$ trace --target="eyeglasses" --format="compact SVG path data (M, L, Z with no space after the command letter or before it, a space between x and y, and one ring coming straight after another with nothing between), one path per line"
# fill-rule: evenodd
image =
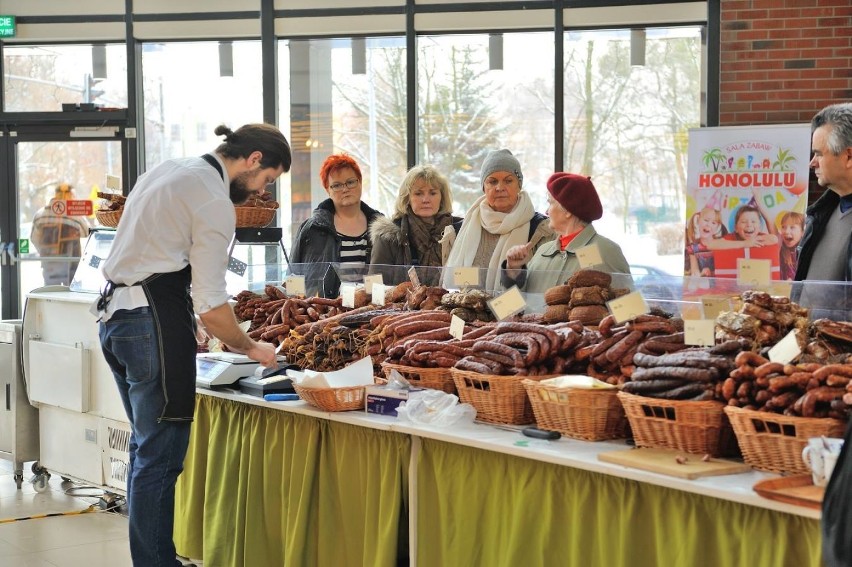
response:
M345 187L349 189L354 189L360 184L360 180L356 178L351 178L342 183L340 182L331 184L329 187L330 190L337 192L342 191Z

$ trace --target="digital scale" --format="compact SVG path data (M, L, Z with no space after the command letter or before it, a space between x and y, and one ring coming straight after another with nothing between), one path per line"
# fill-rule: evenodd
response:
M196 385L207 388L213 388L231 386L244 377L253 376L259 367L259 363L242 354L227 352L218 352L216 353L198 353L196 359Z

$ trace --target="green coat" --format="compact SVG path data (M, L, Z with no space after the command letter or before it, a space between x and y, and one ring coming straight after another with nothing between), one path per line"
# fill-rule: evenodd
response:
M597 245L604 263L593 268L606 272L630 274L630 269L619 245L613 241L598 234L590 223L573 239L564 252L559 251L559 238L548 242L539 247L526 267L527 271L526 278L523 274L516 280L512 280L507 277L503 277L503 285L508 288L514 285L529 293L543 293L548 289L555 286L565 284L569 277L580 268L575 252L579 248L593 244Z

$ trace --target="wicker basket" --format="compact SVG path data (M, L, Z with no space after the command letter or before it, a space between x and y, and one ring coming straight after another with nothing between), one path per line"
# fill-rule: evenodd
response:
M276 210L272 208L235 206L236 216L236 228L259 228L268 226L274 218Z
M746 463L757 469L779 473L809 474L810 472L803 461L802 452L809 438L822 436L831 437L843 437L845 429L844 421L828 418L809 418L755 411L729 406L724 410L731 422Z
M348 411L353 410L364 409L365 405L365 386L359 386L335 388L306 388L297 384L293 384L294 390L302 400L322 410L330 412Z
M597 389L563 388L540 383L534 380L522 380L528 394L534 414L536 423L540 429L557 431L568 437L592 441L625 438L627 422L622 405L618 398L616 389Z
M667 448L694 454L717 456L729 456L736 453L736 439L723 410L725 406L722 402L708 401L690 401L657 399L620 392L617 395L623 406L631 427L635 442L637 447Z
M119 222L123 212L123 208L116 210L96 210L96 220L102 225L108 227L117 228Z
M382 362L381 364L385 377L389 379L392 370L396 370L407 380L414 386L439 390L452 394L458 393L451 373L450 368L425 368L401 365L388 362Z
M523 379L542 380L553 376L517 376L489 375L452 368L451 371L461 402L472 404L477 411L476 419L480 421L503 424L522 425L535 423L533 411L526 391L522 383Z

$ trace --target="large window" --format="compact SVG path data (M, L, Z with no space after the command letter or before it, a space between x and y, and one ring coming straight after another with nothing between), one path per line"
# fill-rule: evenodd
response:
M148 43L143 45L142 68L144 91L145 138L145 161L146 169L166 159L204 154L222 142L214 133L216 126L224 124L234 129L246 123L263 121L261 55L259 41L226 42L220 50L220 42Z
M487 35L425 36L418 39L418 155L422 163L433 163L450 178L455 202L455 212L462 215L481 194L480 165L489 150L505 148L513 152L521 164L524 176L524 186L539 211L546 211L546 181L554 166L554 118L552 101L554 96L554 45L552 32L542 33L511 33L491 38Z
M683 266L683 220L685 212L687 129L699 126L701 61L700 27L648 29L644 46L644 64L631 66L631 30L608 30L567 33L565 39L564 97L565 113L565 170L591 176L604 204L604 218L595 223L598 231L620 243L628 260L658 266L673 274L681 273Z
M321 164L329 154L344 152L355 158L363 173L363 201L382 212L392 211L400 182L406 171L406 64L404 39L400 37L382 38L302 40L281 41L279 45L280 116L283 124L289 116L291 140L294 152L292 178L292 228L294 232L316 204L327 197L318 175Z
M63 110L62 104L90 103L107 108L125 108L127 104L127 85L126 54L124 44L104 45L49 45L21 46L7 45L3 46L5 112L55 112Z

